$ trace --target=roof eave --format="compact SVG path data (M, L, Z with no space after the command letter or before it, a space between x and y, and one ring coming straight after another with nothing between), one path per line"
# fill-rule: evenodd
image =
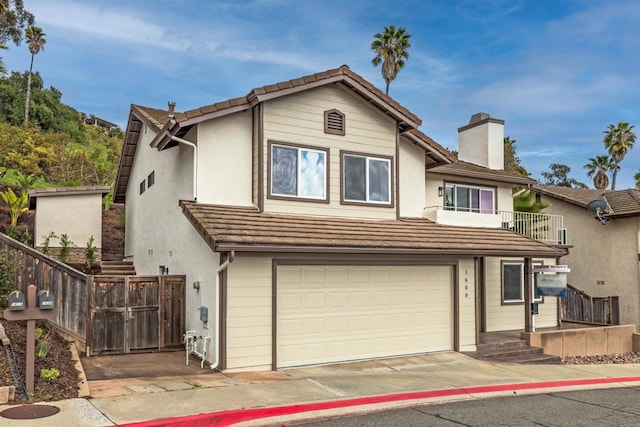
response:
M485 248L475 249L456 249L434 248L427 249L409 248L367 247L350 247L348 246L340 247L289 245L247 244L237 243L214 243L213 248L216 252L227 252L231 251L244 252L303 253L333 253L366 254L431 255L476 255L539 257L555 257L567 255L567 250L557 249L548 249L543 251L527 250L515 250L509 251L501 249L489 249Z

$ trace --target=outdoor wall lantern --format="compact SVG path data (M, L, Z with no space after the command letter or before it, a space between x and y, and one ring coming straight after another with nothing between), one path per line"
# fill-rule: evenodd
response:
M439 197L443 196L443 187L441 186L439 187L438 188L438 196L441 196Z

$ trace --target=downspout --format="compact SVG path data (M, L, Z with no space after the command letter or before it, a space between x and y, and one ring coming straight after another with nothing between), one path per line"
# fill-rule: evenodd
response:
M231 251L228 258L217 268L215 275L215 295L216 301L215 310L216 328L214 341L215 345L214 352L215 362L211 364L211 369L215 369L219 366L220 360L220 332L221 328L220 315L222 302L220 300L220 283L219 276L229 265L235 259L235 251Z
M196 201L197 199L197 146L193 143L182 138L171 135L170 139L179 143L187 145L192 147L194 151L193 158L193 200Z

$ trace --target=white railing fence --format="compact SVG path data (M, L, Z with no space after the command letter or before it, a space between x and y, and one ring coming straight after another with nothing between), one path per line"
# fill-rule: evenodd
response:
M498 211L502 218L502 228L508 229L536 240L550 244L567 244L567 231L563 223L563 216L524 212L502 211Z

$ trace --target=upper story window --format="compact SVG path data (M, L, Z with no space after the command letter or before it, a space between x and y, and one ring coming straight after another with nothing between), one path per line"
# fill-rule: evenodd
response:
M496 192L495 188L453 184L446 183L445 188L445 209L450 210L471 212L493 214L496 210Z
M327 150L269 142L270 170L269 174L270 180L269 196L282 197L292 197L323 201L327 201L327 160L328 154Z
M391 192L392 186L391 182L392 172L391 166L392 158L376 157L351 153L342 153L342 197L344 202L368 203L377 204L391 204L392 196Z
M328 134L345 135L345 115L341 112L335 109L331 110L324 111L324 132Z

